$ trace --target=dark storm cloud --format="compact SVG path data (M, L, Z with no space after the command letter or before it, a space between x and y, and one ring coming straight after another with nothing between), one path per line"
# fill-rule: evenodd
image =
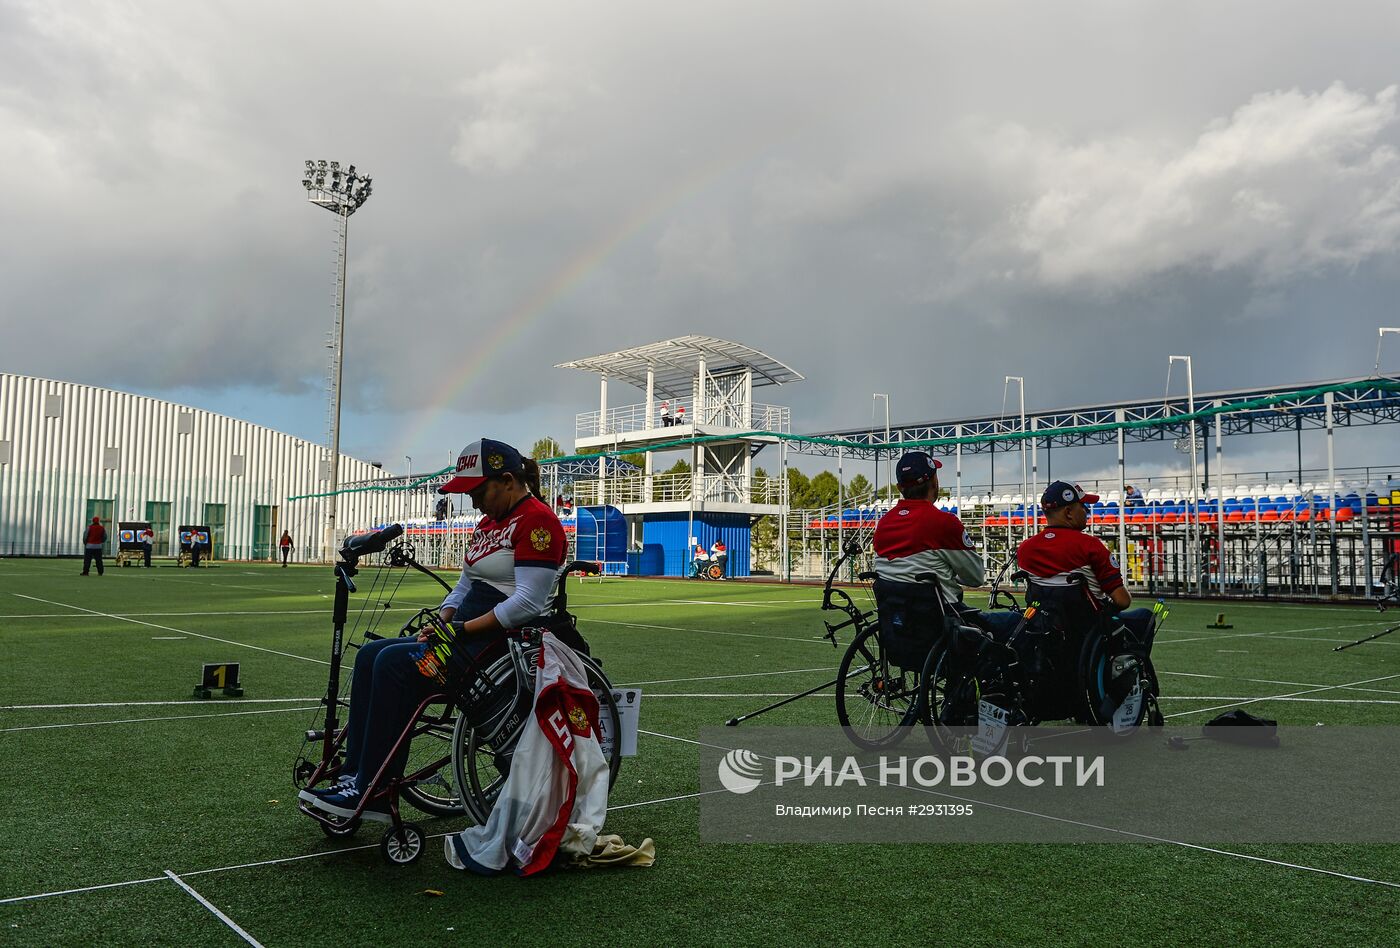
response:
M305 399L317 419L331 297L331 216L302 200L302 158L350 159L376 177L375 197L351 222L347 407L360 418L354 441L370 454L414 449L395 440L448 391L452 418L422 435L435 441L498 418L568 440L574 412L594 407L596 383L552 363L692 331L729 337L765 349L804 372L810 381L760 397L794 406L797 429L836 428L869 420L871 391L890 392L897 421L998 411L1004 374L1026 375L1028 400L1043 407L1141 396L1161 389L1168 353L1193 353L1202 390L1364 373L1395 294L1400 205L1394 21L1385 4L1352 7L1345 18L1305 5L1184 6L1149 13L1118 4L1044 5L594 5L548 4L352 12L328 5L34 4L0 0L0 198L0 323L4 369L148 391L251 389Z

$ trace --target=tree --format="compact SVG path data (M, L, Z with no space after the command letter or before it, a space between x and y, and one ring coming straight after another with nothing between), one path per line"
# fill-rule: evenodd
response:
M839 501L841 494L840 483L834 474L829 471L821 471L811 479L808 489L808 497L804 507L819 508L836 505Z
M643 469L645 465L645 452L634 452L614 456L620 461L631 464L639 469ZM591 448L585 448L578 451L582 455L595 455L602 454L608 449L600 447L595 447Z
M804 508L809 506L806 502L810 485L810 481L801 471L794 467L787 468L789 503L792 508Z
M536 441L530 450L530 457L539 460L562 456L565 452L557 441L551 437L545 437Z
M690 473L690 465L684 460L678 460L672 467L661 473L664 474L685 474Z
M863 474L857 473L850 481L847 486L845 493L846 497L864 500L869 495L873 492L873 485L865 478Z

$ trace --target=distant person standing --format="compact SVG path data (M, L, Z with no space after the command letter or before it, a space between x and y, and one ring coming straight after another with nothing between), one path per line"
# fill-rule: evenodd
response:
M106 532L99 517L94 516L84 533L84 560L81 575L89 575L91 563L95 560L98 574L103 576L105 571L104 566L103 555L106 538Z
M190 536L191 568L198 568L202 547L200 531L191 531Z
M719 566L721 571L721 575L725 575L727 571L727 548L721 539L717 539L710 549L710 555L712 562Z
M674 423L671 412L669 401L662 401L659 412L661 421L663 427L671 427Z
M292 550L293 542L288 531L284 531L279 542L279 547L281 555L283 569L287 566L290 555Z
M153 530L148 526L140 532L139 539L143 547L144 568L151 568L152 549L154 538Z

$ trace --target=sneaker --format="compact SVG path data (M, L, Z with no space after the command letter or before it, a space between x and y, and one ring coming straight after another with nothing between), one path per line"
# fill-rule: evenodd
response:
M323 786L310 788L300 791L299 798L308 802L312 802L316 799L340 792L346 789L353 788L356 782L356 776L352 773L344 773L339 776L329 783Z
M362 819L383 822L393 822L383 800L375 801L364 806L363 810L357 811L363 801L363 796L357 787L352 784L344 789L320 796L313 795L312 799L307 801L314 807L328 813L348 819L358 816Z

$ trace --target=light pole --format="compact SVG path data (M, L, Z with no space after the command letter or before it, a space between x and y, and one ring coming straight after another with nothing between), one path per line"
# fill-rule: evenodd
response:
M1188 565L1192 572L1192 585L1198 585L1199 575L1195 565L1196 551L1195 526L1197 498L1196 423L1194 401L1194 391L1191 356L1187 355L1171 355L1169 359L1169 367L1167 385L1169 391L1171 374L1173 364L1179 361L1185 363L1187 374L1188 402L1188 412L1191 416L1189 433L1190 473L1191 477L1187 523Z
M1382 343L1386 334L1395 334L1400 335L1400 327L1378 327L1378 340L1375 364L1373 371L1373 376L1379 376L1380 371Z
M891 435L889 404L889 395L885 393L872 393L872 421L874 416L875 406L875 400L884 399L885 417L885 442L888 446ZM892 456L887 456L887 487L891 487L893 483L893 463ZM878 458L879 452L877 452L876 468L877 494L876 500L879 501L878 474Z
M1031 527L1029 520L1029 499L1026 442L1025 434L1027 430L1025 408L1025 390L1023 377L1007 375L1004 381L1003 404L1003 412L1008 387L1011 382L1017 382L1020 396L1019 405L1020 431L1023 436L1021 442L1023 517L1023 523L1026 527L1026 537L1030 537Z
M348 220L368 199L372 192L371 177L358 175L354 165L349 165L343 173L338 162L306 160L302 183L310 202L334 213L337 218L337 277L334 326L330 372L329 413L329 486L323 555L327 562L333 558L336 547L336 524L342 377Z

